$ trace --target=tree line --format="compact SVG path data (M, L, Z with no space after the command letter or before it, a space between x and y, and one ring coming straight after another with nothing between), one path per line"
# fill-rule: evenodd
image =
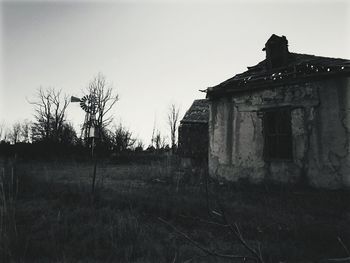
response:
M112 86L108 84L104 75L99 74L92 79L84 91L84 95L93 96L95 101L95 117L93 124L86 120L81 122L81 131L76 131L72 123L67 120L67 108L71 101L69 96L60 90L53 88L39 88L33 98L27 101L33 106L34 116L33 120L26 120L14 123L11 127L6 127L5 122L0 123L0 152L10 145L27 144L34 148L40 148L44 152L51 147L62 148L62 155L69 149L78 148L82 151L91 144L87 135L82 132L87 130L86 125L93 125L97 128L98 138L96 146L99 151L105 154L118 153L128 151L162 151L172 149L175 153L177 145L177 130L179 123L179 108L174 104L170 105L167 116L170 138L170 146L167 142L166 137L162 135L158 129L154 126L150 144L146 147L143 141L135 137L130 129L129 129L121 123L115 123L112 111L113 108L119 100L119 97Z

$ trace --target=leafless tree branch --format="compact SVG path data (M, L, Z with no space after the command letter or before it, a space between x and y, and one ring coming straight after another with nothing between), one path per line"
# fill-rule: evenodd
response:
M171 146L173 150L173 152L176 146L176 134L178 126L179 120L179 107L174 104L172 104L169 109L168 116L168 124L170 128L171 138Z
M69 99L67 95L62 95L61 90L55 90L54 88L50 88L44 89L40 87L37 92L36 97L33 101L28 102L34 106L35 115L34 116L36 121L33 125L33 134L34 140L50 140L59 141L63 131L63 126L65 121L66 115L66 110L69 103Z
M21 133L21 124L18 122L17 122L13 124L10 135L10 138L13 144L15 144L19 142L20 141Z
M103 130L107 128L111 124L113 120L113 116L109 114L112 109L116 103L119 99L118 94L113 94L113 87L107 84L105 76L100 73L89 83L86 92L90 95L94 96L96 103L96 118L98 127L101 129L101 136Z
M176 228L174 225L167 221L159 217L158 216L158 220L165 224L171 228L178 234L183 237L187 240L193 245L201 250L208 255L229 259L240 259L245 261L246 260L254 260L256 259L248 256L238 255L222 254L215 251L209 249L203 246L197 242L195 241L185 233Z
M260 263L264 263L264 260L261 253L260 248L258 249L260 250L256 250L247 243L243 236L237 223L231 224L233 223L229 223L229 221L226 215L226 210L224 207L223 203L219 200L218 199L218 204L220 209L220 213L216 213L221 219L224 225L228 225L227 226L234 238L237 239L257 260Z

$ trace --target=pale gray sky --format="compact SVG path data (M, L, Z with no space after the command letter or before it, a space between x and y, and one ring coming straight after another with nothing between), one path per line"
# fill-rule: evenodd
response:
M116 121L120 120L149 145L155 117L157 126L167 135L166 114L169 105L174 102L180 104L183 115L194 99L202 98L206 95L197 90L218 84L264 59L265 54L261 51L266 41L273 33L287 36L290 51L333 57L350 58L350 1L323 0L325 1L219 1L160 1L135 0L131 1L63 1L1 1L1 20L0 121L4 121L9 125L18 120L32 119L33 110L26 100L32 98L39 87L55 87L70 95L80 96L82 90L97 73L103 73L119 94L121 99L116 105L114 113ZM83 121L83 113L77 104L70 104L67 118L77 126Z

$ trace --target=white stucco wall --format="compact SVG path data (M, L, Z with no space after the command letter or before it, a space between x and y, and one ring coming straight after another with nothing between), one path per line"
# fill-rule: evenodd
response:
M347 77L339 80L330 80L273 88L243 95L212 100L210 106L209 131L209 171L212 176L219 176L234 181L245 178L253 182L259 182L263 180L268 180L293 183L304 180L316 187L338 188L344 186L350 186L350 155L349 151L350 121L350 81ZM264 137L262 131L262 116L259 112L265 108L286 107L291 107L291 118L293 145L293 161L264 161L263 156Z

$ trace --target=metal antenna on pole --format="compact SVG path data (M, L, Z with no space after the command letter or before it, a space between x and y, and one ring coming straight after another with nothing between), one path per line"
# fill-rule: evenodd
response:
M90 95L86 95L82 98L78 98L73 96L71 98L71 102L78 102L80 103L80 107L85 111L85 119L82 128L82 137L86 140L90 138L94 138L97 137L98 133L97 131L98 127L98 122L97 124L96 120L97 102L95 96L91 94Z
M71 102L80 102L80 106L85 112L85 118L84 123L82 129L82 134L85 141L90 142L91 150L91 157L94 164L93 172L92 185L92 189L91 191L94 195L95 187L96 174L97 160L94 154L95 142L95 138L98 137L98 124L96 121L97 102L96 97L92 94L86 95L82 98L78 98L73 96L71 98Z

